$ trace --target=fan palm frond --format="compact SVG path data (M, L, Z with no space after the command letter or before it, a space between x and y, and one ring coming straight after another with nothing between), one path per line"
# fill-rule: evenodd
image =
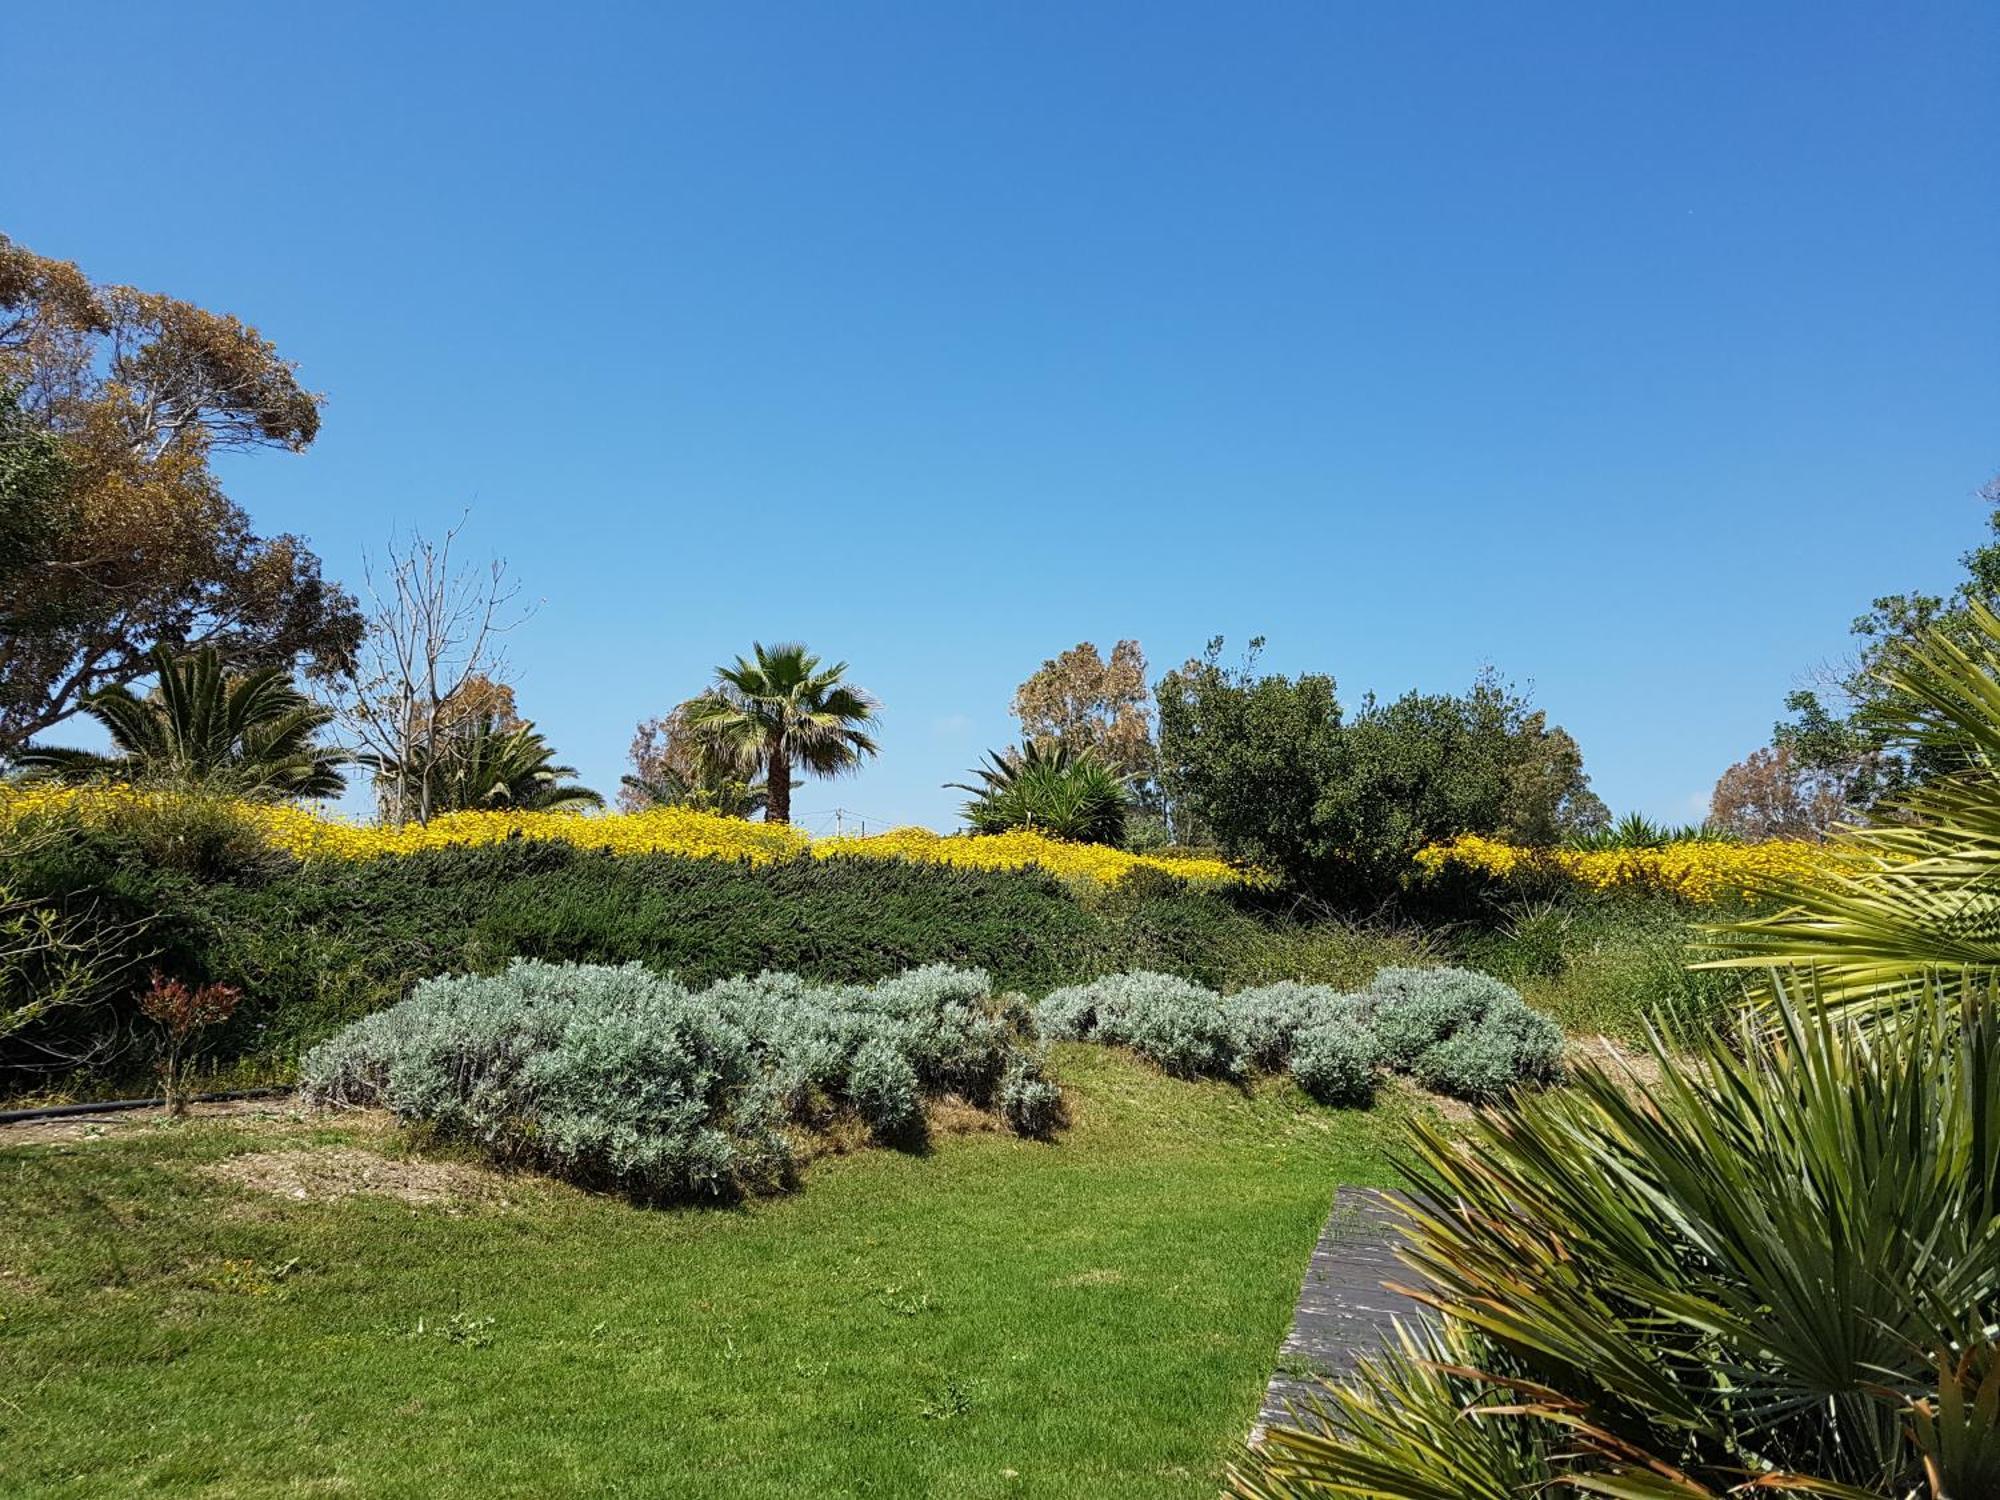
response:
M1774 1027L1706 1037L1686 1056L1655 1044L1647 1086L1601 1063L1578 1067L1568 1088L1504 1101L1462 1128L1418 1123L1413 1194L1404 1227L1411 1288L1437 1321L1439 1342L1377 1361L1328 1405L1333 1431L1321 1441L1283 1431L1247 1462L1236 1492L1266 1500L1343 1496L1431 1497L1573 1490L1616 1496L1717 1497L1755 1489L1856 1497L1989 1494L2000 1455L2000 1380L1991 1373L2000 1201L2000 1009L1932 993L1904 1027L1864 1028L1826 1017L1805 995L1782 989Z
M686 705L686 724L726 752L747 774L763 772L768 789L767 820L789 823L793 768L829 777L851 772L880 749L871 732L878 706L870 696L845 681L847 662L827 664L798 643L760 644L754 642L751 656L717 669L715 689Z

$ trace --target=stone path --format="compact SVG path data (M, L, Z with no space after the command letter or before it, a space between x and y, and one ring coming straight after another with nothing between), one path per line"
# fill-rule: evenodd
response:
M1320 1376L1337 1380L1351 1371L1358 1358L1383 1345L1390 1335L1393 1318L1413 1319L1419 1307L1411 1298L1384 1289L1383 1281L1409 1279L1410 1272L1395 1258L1396 1218L1384 1195L1369 1189L1342 1188L1311 1258L1289 1332L1280 1349L1277 1370L1269 1384L1249 1440L1255 1444L1272 1425L1297 1425L1289 1407L1313 1394Z

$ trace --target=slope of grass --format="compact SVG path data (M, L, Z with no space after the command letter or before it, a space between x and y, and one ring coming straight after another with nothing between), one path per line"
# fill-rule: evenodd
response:
M419 1206L370 1195L300 1201L218 1180L216 1162L273 1149L400 1148L362 1122L164 1126L114 1139L0 1149L0 1494L119 1495L1206 1496L1253 1413L1332 1191L1342 1182L1382 1182L1397 1105L1363 1114L1321 1110L1282 1083L1251 1092L1173 1081L1111 1053L1076 1046L1057 1051L1075 1122L1054 1145L990 1133L944 1136L926 1157L870 1151L815 1164L800 1194L743 1208L653 1211L522 1177L500 1180L496 1195Z
M1651 1025L1691 1037L1715 1028L1741 1000L1740 976L1688 968L1698 956L1696 920L1722 912L1698 913L1668 897L1616 891L1608 894L1580 893L1496 910L1485 924L1469 924L1448 936L1452 958L1517 985L1529 1003L1549 1014L1573 1035L1606 1035L1629 1044L1642 1044Z

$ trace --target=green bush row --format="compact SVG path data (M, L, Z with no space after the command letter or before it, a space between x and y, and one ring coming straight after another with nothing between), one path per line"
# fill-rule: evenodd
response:
M1312 1096L1332 1105L1366 1105L1372 1096L1378 1066L1409 1074L1429 1089L1479 1103L1505 1097L1520 1085L1551 1082L1560 1073L1564 1034L1553 1021L1529 1008L1513 988L1483 973L1437 967L1383 969L1360 994L1286 981L1222 994L1177 977L1142 971L1108 976L1052 992L1034 1010L1036 1028L1045 1039L1092 1040L1129 1047L1176 1075L1240 1078L1256 1072L1289 1070Z
M428 979L397 1005L355 1022L307 1053L302 1063L302 1089L321 1104L377 1106L504 1160L526 1162L587 1185L612 1187L649 1199L732 1197L791 1185L795 1131L823 1130L842 1114L858 1118L884 1143L914 1145L923 1139L925 1101L947 1093L1002 1114L1022 1134L1043 1135L1055 1126L1060 1097L1018 1035L1020 1014L995 997L990 977L979 971L931 965L870 985L814 985L790 974L766 973L692 990L639 964L605 966L516 961L496 976L458 975Z
M12 1093L38 1086L64 1058L87 1058L103 1083L144 1071L144 1036L131 1007L148 969L241 988L246 1001L210 1050L212 1060L284 1076L302 1051L348 1022L397 1002L420 980L446 972L498 973L513 958L607 964L638 962L694 987L770 969L833 983L863 983L935 962L985 969L1000 989L1036 995L1103 974L1149 969L1227 992L1291 980L1354 992L1381 969L1460 962L1501 975L1568 1024L1632 1035L1654 1009L1698 1010L1715 1004L1716 985L1684 975L1684 918L1663 909L1582 906L1420 926L1298 912L1258 894L1200 891L1147 873L1112 888L1080 891L1043 874L841 859L749 865L668 855L618 855L526 840L367 861L302 866L273 857L226 826L103 829L70 828L0 849L0 887L83 919L103 947L103 994L0 1043L0 1078Z

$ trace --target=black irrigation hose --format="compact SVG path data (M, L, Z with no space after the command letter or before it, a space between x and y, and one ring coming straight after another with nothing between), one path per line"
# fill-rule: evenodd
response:
M45 1106L0 1111L0 1125L37 1120L83 1116L166 1106L167 1100L162 1097ZM189 1103L223 1102L291 1094L292 1088L276 1086L190 1096Z

